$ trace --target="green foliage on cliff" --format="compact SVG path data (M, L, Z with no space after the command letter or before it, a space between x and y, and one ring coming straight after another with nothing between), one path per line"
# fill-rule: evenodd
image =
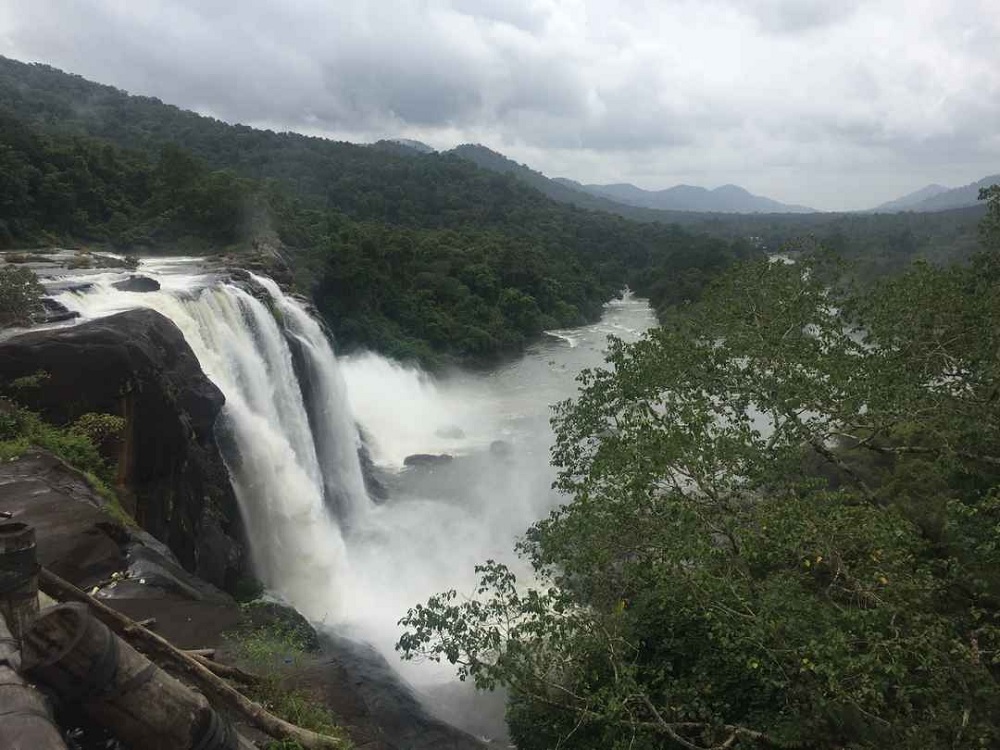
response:
M409 658L447 659L482 686L505 685L510 691L509 724L521 750L636 748L980 748L1000 745L1000 255L994 246L968 266L937 269L925 264L872 288L830 287L824 268L760 261L739 266L712 283L703 300L672 316L636 344L613 344L608 369L583 373L579 398L558 407L553 456L568 503L531 528L519 548L538 576L533 588L518 583L506 567L490 562L478 568L480 583L471 600L445 593L409 611L399 649Z
M625 226L618 234L578 228L586 238L573 246L539 230L537 237L471 227L459 230L422 231L369 224L346 225L324 237L325 269L313 295L342 345L366 344L396 356L433 357L441 353L480 358L515 350L544 330L575 325L597 318L603 304L627 284L662 307L696 297L708 277L746 251L709 238L669 232L644 245L641 237L629 238L629 232L640 225ZM620 253L601 246L618 241L627 243Z
M48 423L36 414L20 406L9 398L0 395L0 461L15 460L33 447L39 447L49 451L82 473L96 493L106 500L105 511L123 526L136 523L122 508L117 494L113 488L115 467L105 456L107 447L120 438L125 425L124 420L114 415L90 413L82 415L75 423L61 427ZM23 389L36 387L49 376L41 371L0 386L0 391L14 397Z
M114 468L100 452L101 444L119 438L124 427L124 419L106 414L86 414L74 423L61 427L46 422L36 414L0 396L0 455L9 459L18 456L33 445L46 449L81 471L93 474L107 484L114 481ZM16 382L3 389L15 394L19 387L26 387Z

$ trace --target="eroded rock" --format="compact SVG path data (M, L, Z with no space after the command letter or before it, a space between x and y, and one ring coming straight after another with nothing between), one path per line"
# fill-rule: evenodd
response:
M185 569L226 590L233 589L241 568L239 512L227 473L214 438L214 423L225 401L221 392L202 372L198 362L179 330L169 319L152 310L137 309L63 329L30 332L0 343L0 381L9 381L44 370L49 375L35 387L18 392L18 400L56 424L68 424L89 411L123 416L126 425L116 460L119 471L117 483L125 488L124 507L141 526L171 549Z

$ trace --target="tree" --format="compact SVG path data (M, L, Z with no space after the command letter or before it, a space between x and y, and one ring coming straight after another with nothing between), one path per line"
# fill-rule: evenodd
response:
M534 585L520 586L509 569L492 561L480 567L476 596L462 601L453 590L408 611L398 648L405 658L446 659L482 687L507 686L511 696L507 720L521 750L550 748L983 747L1000 743L1000 691L997 684L1000 523L1000 275L988 254L969 267L938 270L924 265L862 293L830 286L820 268L763 261L738 266L712 285L704 300L675 315L634 345L611 341L609 368L584 372L578 399L558 406L553 457L570 502L530 529L518 548L535 569Z
M979 200L986 201L987 213L980 225L980 231L981 239L985 247L995 250L1000 250L1000 185L994 185L979 190Z
M38 281L37 276L28 268L8 265L0 268L0 328L30 323L31 315L38 310L44 290Z

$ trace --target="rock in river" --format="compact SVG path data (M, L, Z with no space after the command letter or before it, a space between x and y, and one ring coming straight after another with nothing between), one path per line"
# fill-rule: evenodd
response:
M149 277L137 275L132 275L127 279L113 283L113 287L121 291L136 292L152 292L159 291L161 287L158 281Z
M404 460L404 465L408 467L425 466L435 466L449 463L453 460L453 456L446 454L414 454L407 456Z

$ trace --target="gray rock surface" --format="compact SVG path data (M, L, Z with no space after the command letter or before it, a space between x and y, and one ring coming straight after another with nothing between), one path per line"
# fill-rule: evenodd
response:
M49 374L36 387L18 390L17 400L55 424L69 424L88 411L122 416L127 424L113 460L119 468L117 483L125 488L125 508L141 526L169 547L183 567L219 587L232 590L241 571L240 522L236 500L214 437L215 420L225 401L221 392L202 372L197 360L174 323L154 311L141 308L66 328L28 332L0 343L0 383L43 371Z
M159 291L160 287L159 282L154 279L145 276L133 275L128 278L114 283L113 287L121 291L145 293Z

